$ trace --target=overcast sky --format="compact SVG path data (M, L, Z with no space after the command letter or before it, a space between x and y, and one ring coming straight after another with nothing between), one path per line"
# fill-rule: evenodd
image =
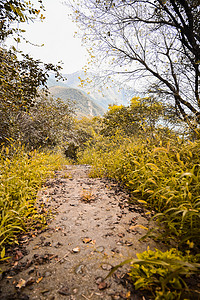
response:
M64 64L62 72L66 74L75 72L82 69L86 63L87 59L87 52L85 48L81 44L81 40L77 38L74 38L74 33L77 29L75 25L68 16L69 12L66 6L62 4L62 0L43 0L43 3L46 9L46 12L44 12L45 18L44 22L39 22L39 21L32 23L20 25L20 27L26 29L26 33L25 35L30 42L37 44L44 44L44 47L35 47L28 44L23 43L18 45L18 48L23 50L26 53L28 53L36 59L40 59L44 62L51 62L55 64L62 60Z

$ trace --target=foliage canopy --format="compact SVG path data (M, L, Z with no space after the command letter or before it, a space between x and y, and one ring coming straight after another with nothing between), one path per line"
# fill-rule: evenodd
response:
M30 1L16 0L0 0L0 41L5 39L8 36L16 32L21 33L19 32L21 31L14 28L16 27L12 26L13 22L24 22L29 20L33 21L34 20L39 16L41 20L44 19L43 13L42 15L40 11L44 9L42 2L42 0L38 0L39 7L37 9Z
M45 97L41 97L41 88L48 95L48 88L47 83L49 76L49 72L54 72L56 78L62 78L60 72L61 66L56 66L50 63L43 63L39 60L34 59L28 55L17 51L13 46L9 51L5 46L4 42L9 35L19 43L24 30L16 29L16 24L21 22L30 21L34 21L36 18L45 19L41 12L44 8L41 0L32 3L31 1L27 2L22 0L0 0L0 88L0 96L1 100L0 107L0 116L1 120L0 129L0 143L9 143L9 138L20 140L27 145L28 141L31 146L35 142L34 148L41 145L46 144L45 140L48 134L43 133L48 129L41 128L41 124L45 122L44 117L44 107L46 107L46 117L49 116L49 107L52 106L52 117L57 109L57 117L61 113L62 105L59 113L54 101L52 105L45 100ZM36 118L36 113L33 108L38 107L40 102L40 108L41 116ZM67 103L63 112L69 117L69 108ZM30 122L31 118L37 119L37 122ZM41 103L44 100L43 110ZM29 127L29 137L27 129ZM55 138L51 143L55 143ZM31 134L33 138L31 142ZM57 124L55 120L54 125ZM33 128L35 129L34 135ZM37 3L39 7L37 8Z
M156 93L164 98L169 102L174 104L177 114L192 127L196 128L200 122L199 78L200 74L199 66L200 60L200 43L199 34L200 30L199 19L199 12L200 6L198 0L169 0L165 1L161 0L150 1L134 0L108 0L104 1L98 0L87 1L74 1L70 4L73 9L75 21L79 23L84 32L84 40L88 43L101 64L106 61L111 64L109 70L106 64L106 75L115 73L126 75L127 80L140 79L147 84L149 93Z

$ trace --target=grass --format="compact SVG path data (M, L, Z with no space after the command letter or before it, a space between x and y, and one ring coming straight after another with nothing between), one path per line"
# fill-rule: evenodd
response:
M124 138L120 134L107 138L103 136L99 136L95 144L89 143L85 150L79 153L79 162L93 165L91 173L91 177L106 177L114 179L123 184L124 187L129 190L133 202L138 202L144 205L154 213L153 219L157 221L158 226L149 229L148 234L142 238L150 236L165 243L170 250L163 252L156 250L149 253L138 254L138 259L142 259L143 263L138 263L136 258L134 265L131 265L130 277L136 288L142 288L150 291L155 299L182 299L183 294L187 289L184 278L199 272L200 267L199 263L195 265L188 261L188 255L191 254L195 263L200 261L199 251L200 237L200 141L192 142L183 140L176 138L162 140L159 136L155 136L153 140L148 139ZM170 248L172 244L176 246L178 250ZM134 258L129 261L121 264L133 262ZM173 265L169 258L174 261Z
M196 263L195 259L191 254L183 255L181 252L174 248L170 248L172 249L163 252L157 249L153 251L149 249L146 251L137 254L137 258L129 259L114 267L110 272L107 277L113 274L117 269L125 264L129 263L130 267L129 276L136 290L140 289L145 291L149 293L153 296L153 299L159 300L192 299L196 299L199 295L198 291L188 288L188 282L189 282L188 278L192 276L198 276L200 268L200 264Z
M1 148L0 157L0 234L0 240L1 258L5 257L5 245L17 243L17 235L22 231L28 230L39 224L45 224L45 219L43 215L39 214L35 206L36 202L37 193L42 184L49 176L53 176L54 172L52 171L59 169L65 161L60 153L55 153L35 151L26 152L24 147L20 144L10 144L10 146L4 147Z
M131 192L133 200L144 204L149 208L156 212L156 219L161 223L166 225L166 230L171 239L178 239L180 243L189 240L197 244L200 242L200 198L199 194L200 186L200 142L188 143L178 139L176 141L168 142L163 145L161 141L158 146L148 141L134 140L126 139L122 140L120 136L113 139L107 139L104 137L99 139L96 145L86 149L82 154L80 161L83 163L91 163L93 166L91 176L96 176L113 178L121 182Z

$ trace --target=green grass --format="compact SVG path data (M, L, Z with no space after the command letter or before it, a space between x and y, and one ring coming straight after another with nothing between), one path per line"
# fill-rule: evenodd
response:
M152 295L153 299L160 300L194 299L197 299L197 295L199 295L197 290L190 289L188 285L190 276L198 276L200 268L200 264L196 263L195 259L191 254L183 255L181 252L174 248L170 249L170 250L163 252L157 249L153 251L149 249L146 251L137 254L137 258L134 258L127 260L116 266L111 270L107 277L113 274L117 269L125 264L129 263L130 267L129 276L136 290L140 289L144 290Z

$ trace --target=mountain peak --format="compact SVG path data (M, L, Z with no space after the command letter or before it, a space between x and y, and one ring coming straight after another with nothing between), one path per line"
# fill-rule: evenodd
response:
M105 113L105 109L99 106L89 97L82 91L78 89L69 87L59 86L53 86L49 88L49 89L52 96L58 98L62 99L64 101L71 103L72 107L74 104L75 112L78 118L80 118L84 116L95 116L102 115Z
M130 99L139 94L134 91L120 86L120 84L110 82L106 87L105 85L102 87L96 83L91 86L88 84L84 87L80 86L80 78L87 82L87 78L91 76L92 79L93 75L88 73L87 76L84 71L78 71L71 74L67 74L63 75L68 79L64 82L56 82L55 77L50 76L48 83L49 87L56 86L60 86L73 88L81 90L85 95L89 94L91 96L88 96L94 103L101 107L105 110L107 110L110 104L124 105L128 105Z

